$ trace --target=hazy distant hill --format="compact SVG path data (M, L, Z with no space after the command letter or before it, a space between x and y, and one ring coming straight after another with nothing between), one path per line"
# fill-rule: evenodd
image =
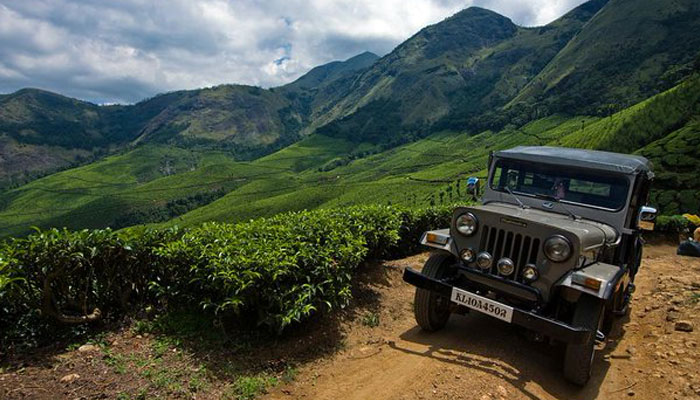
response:
M242 157L253 157L265 154L298 140L301 129L306 125L315 93L359 70L365 68L379 57L371 53L363 53L344 62L333 62L316 68L289 85L274 90L238 85L221 85L213 88L167 93L132 105L99 106L38 89L25 89L0 97L0 188L11 179L22 182L55 169L91 160L97 156L103 156L108 149L120 148L129 144L164 143L187 147L199 146L225 148Z

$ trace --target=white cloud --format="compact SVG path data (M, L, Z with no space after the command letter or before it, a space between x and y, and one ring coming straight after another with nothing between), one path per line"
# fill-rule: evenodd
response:
M584 0L336 0L271 0L263 2L252 0L172 0L166 1L129 0L114 2L99 0L0 0L0 92L9 92L26 86L39 87L98 102L132 102L159 92L208 86L224 83L242 83L268 87L287 83L317 65L338 59L344 59L366 50L384 54L426 25L435 23L470 5L478 5L506 15L520 25L542 25L556 18Z

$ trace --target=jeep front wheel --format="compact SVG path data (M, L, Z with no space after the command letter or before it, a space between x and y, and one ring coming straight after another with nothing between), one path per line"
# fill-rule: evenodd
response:
M589 340L581 344L567 344L564 365L564 375L566 379L572 383L579 385L585 385L590 378L592 366L594 358L596 334L600 328L604 317L604 304L598 299L594 297L586 295L582 295L577 302L572 323L575 326L587 328L592 331Z
M432 332L442 329L446 324L450 315L450 299L433 292L423 289L417 288L415 293L414 304L414 312L415 318L418 324L423 330ZM426 262L421 273L426 276L435 279L443 279L447 277L452 273L455 260L453 256L446 254L432 254Z

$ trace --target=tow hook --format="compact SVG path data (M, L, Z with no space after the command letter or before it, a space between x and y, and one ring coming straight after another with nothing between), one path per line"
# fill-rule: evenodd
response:
M605 334L599 330L597 330L596 333L595 338L596 342L603 342L605 339Z

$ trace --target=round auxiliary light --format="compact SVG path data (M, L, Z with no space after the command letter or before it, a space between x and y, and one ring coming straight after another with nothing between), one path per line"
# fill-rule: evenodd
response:
M515 268L513 261L508 258L503 258L498 261L497 266L498 270L501 275L508 276L512 274L514 272Z
M476 257L476 253L472 249L468 248L463 250L459 253L463 261L468 262L472 262L474 261Z
M544 244L544 252L547 257L552 261L557 262L563 262L567 260L571 255L572 251L572 247L570 241L563 236L559 235L554 235L547 239Z
M476 263L478 267L484 270L491 268L493 261L493 257L487 252L480 252L476 257Z
M528 282L532 282L538 279L539 278L539 274L538 270L535 265L531 264L527 264L524 268L523 271L523 279Z
M465 236L469 236L473 235L476 231L478 227L478 221L475 215L469 212L467 212L458 216L455 222L456 230L461 234Z

